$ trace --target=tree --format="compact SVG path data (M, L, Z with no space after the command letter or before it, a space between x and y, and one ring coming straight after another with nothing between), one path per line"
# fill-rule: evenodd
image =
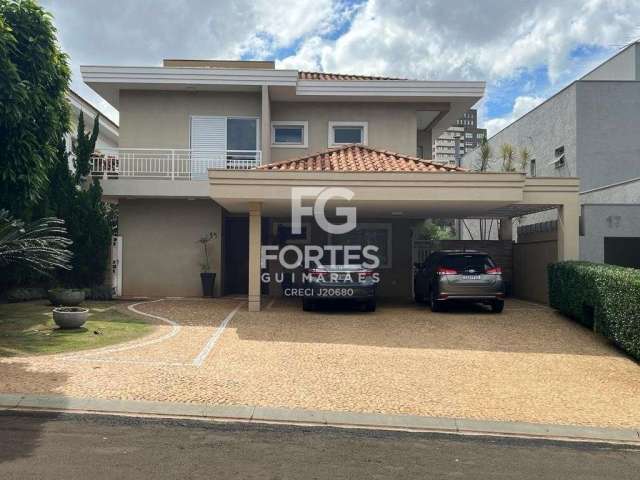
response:
M446 240L456 238L450 225L430 220L425 220L422 225L419 226L418 235L424 240Z
M70 72L67 62L67 56L59 49L51 16L32 0L0 0L0 205L19 217L30 216L30 210L39 200L47 188L47 173L54 158L59 138L67 131L69 123L69 110L66 94L70 79Z
M112 230L108 208L102 201L102 189L96 178L93 182L85 182L85 175L79 175L77 170L73 174L69 168L69 159L62 139L58 146L56 159L49 172L50 181L48 191L44 197L39 211L43 215L52 215L64 219L70 237L73 241L73 258L71 262L71 270L67 272L60 272L57 277L58 281L65 285L75 287L91 287L102 284L106 273ZM78 121L78 140L74 147L76 158L75 164L77 169L78 164L86 160L85 168L89 169L89 161L91 154L90 147L95 144L99 131L99 123L95 123L91 134L85 134L83 125L84 121L81 115Z
M514 163L515 162L513 146L509 144L502 144L500 148L502 161L502 170L505 172L515 172L515 168Z
M491 153L491 148L486 138L483 138L481 142L480 149L480 164L478 168L479 172L486 172L488 169L491 157L492 151Z
M522 147L520 150L520 171L524 173L526 173L530 161L531 155L527 147Z
M97 180L90 184L87 189L77 189L76 194L76 199L73 210L68 217L63 217L67 223L70 235L74 242L72 266L72 271L63 277L68 285L76 287L91 287L103 284L107 268L111 235L111 230L105 205L102 201L102 190Z
M79 117L77 128L76 142L74 142L73 149L75 157L74 162L76 183L80 183L85 178L89 175L91 168L91 157L95 150L95 146L99 132L99 113L95 116L93 128L91 134L86 134L85 129L84 116L81 110Z
M71 268L70 263L72 255L68 248L72 242L66 236L66 230L63 221L56 218L46 217L27 224L14 218L5 210L0 210L0 266L4 267L10 264L17 264L44 274L58 268L67 270Z

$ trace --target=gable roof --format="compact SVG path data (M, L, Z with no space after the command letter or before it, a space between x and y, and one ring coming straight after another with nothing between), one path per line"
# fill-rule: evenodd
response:
M467 170L462 168L430 161L415 157L372 148L367 146L351 144L306 156L267 164L257 167L258 170L283 171L330 172L379 172L462 172Z
M298 71L298 78L302 80L404 80L399 78L376 76L358 75L321 72Z

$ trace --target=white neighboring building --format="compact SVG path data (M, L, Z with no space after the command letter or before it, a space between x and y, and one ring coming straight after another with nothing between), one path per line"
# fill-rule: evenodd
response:
M72 144L76 137L77 123L81 110L84 115L85 127L87 132L91 131L96 114L100 113L99 128L99 134L96 143L96 149L99 150L103 148L117 148L119 145L119 126L86 100L72 90L69 90L67 96L71 106L71 124L69 132L65 135L67 151L71 152Z
M500 168L499 153L501 144L511 144L517 152L525 146L531 154L531 163L526 174L535 177L579 177L581 194L580 233L580 259L640 268L640 257L633 252L640 251L640 98L640 42L634 42L578 80L563 89L492 137L488 140L493 152L493 170ZM524 235L536 232L555 230L557 217L555 210L522 217L517 233ZM470 167L478 162L480 152L474 151L463 156L463 166Z

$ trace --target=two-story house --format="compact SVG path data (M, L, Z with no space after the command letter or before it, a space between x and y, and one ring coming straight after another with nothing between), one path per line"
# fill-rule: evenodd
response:
M167 60L159 67L82 66L83 80L120 112L120 148L101 150L94 160L94 175L101 175L105 199L119 202L119 233L122 237L121 292L128 296L199 296L202 253L198 238L213 232L212 270L217 273L216 294L249 294L249 308L260 309L260 294L279 294L278 286L261 282L261 273L278 267L260 267L261 244L284 244L373 243L379 247L382 273L379 289L381 295L409 297L412 283L411 228L417 220L432 217L456 218L471 213L501 218L554 207L574 218L577 186L575 179L531 180L517 174L473 174L417 157L419 152L431 153L431 143L484 95L484 82L454 81L419 81L377 77L276 70L273 62ZM331 238L309 218L301 235L287 234L293 186L321 188L341 186L353 191L353 199L329 203L328 208L348 204L357 206L358 228L343 239ZM577 222L568 221L558 243L562 258L577 257Z

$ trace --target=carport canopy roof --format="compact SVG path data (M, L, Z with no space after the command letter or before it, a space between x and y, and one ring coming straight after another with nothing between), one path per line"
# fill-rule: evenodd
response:
M312 155L265 165L249 171L209 170L209 196L231 213L246 213L254 204L260 204L263 216L287 216L291 213L292 191L302 187L313 188L316 192L329 187L343 187L352 192L352 198L328 201L328 208L343 206L356 206L358 217L453 218L496 218L515 217L551 209L568 203L578 204L579 179L570 177L540 177L528 178L521 173L470 172L463 169L409 156L362 146L351 145ZM306 196L313 197L313 191L309 190Z

